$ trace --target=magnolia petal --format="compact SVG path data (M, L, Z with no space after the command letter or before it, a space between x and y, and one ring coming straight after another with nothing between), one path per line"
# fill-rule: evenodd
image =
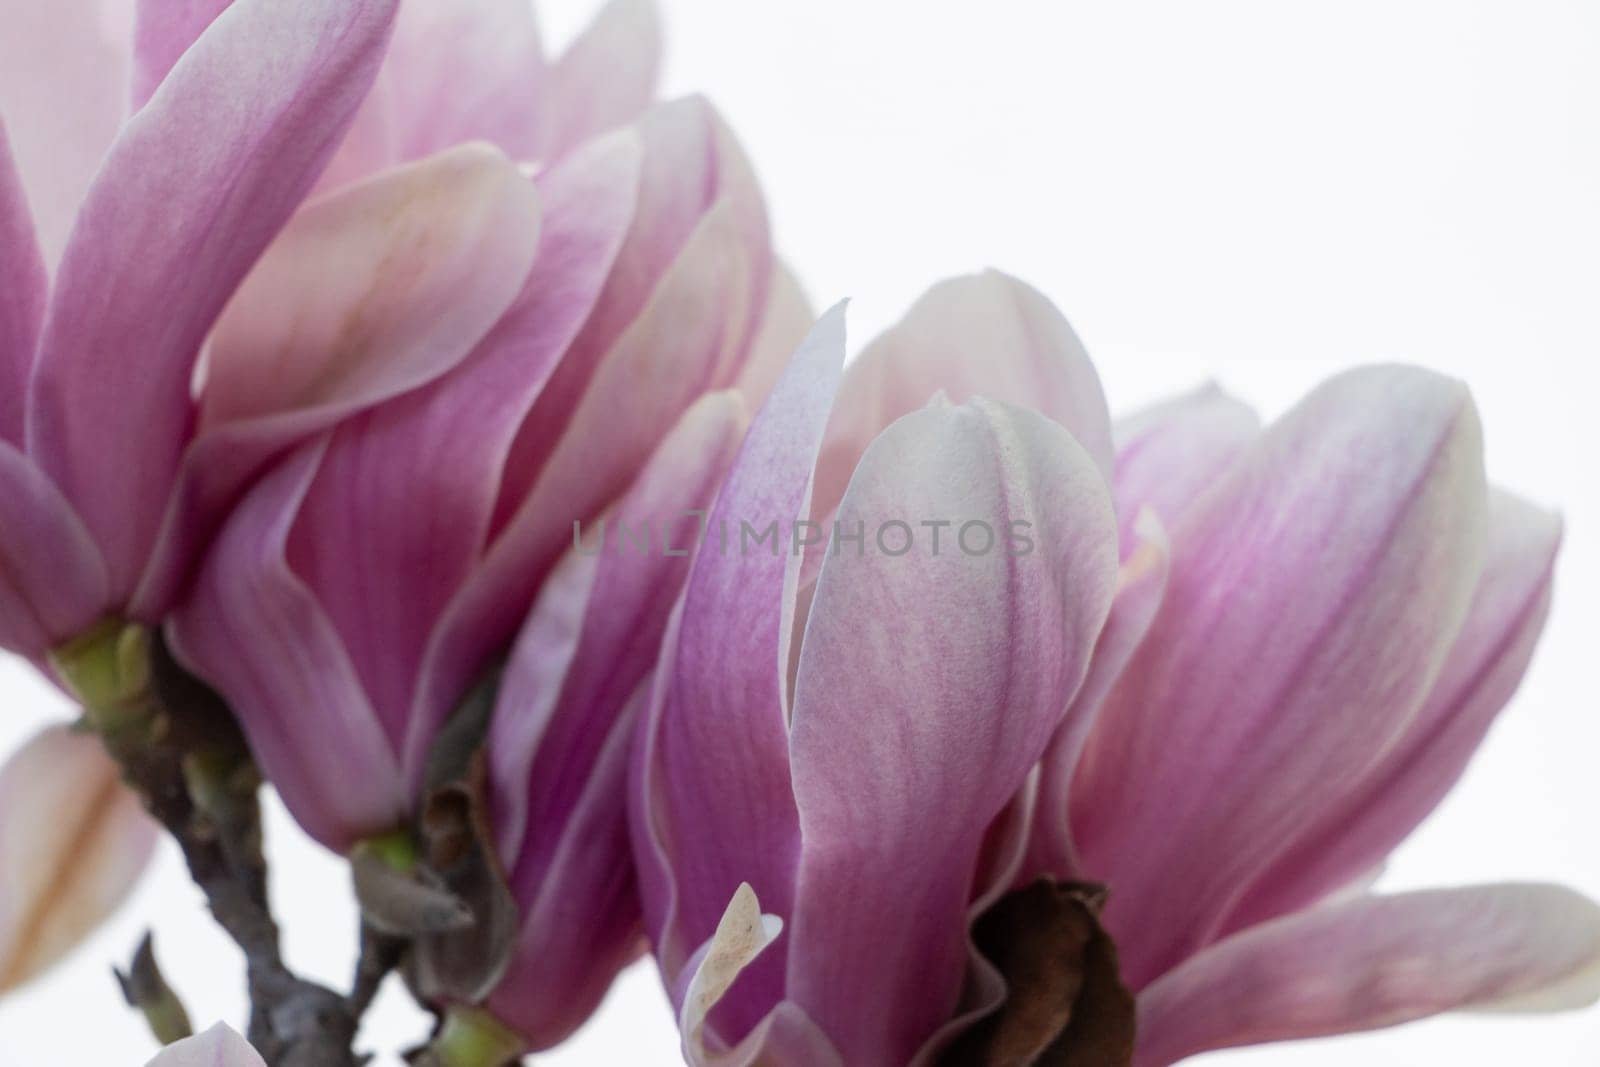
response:
M741 441L746 419L741 399L731 391L707 395L685 415L622 499L548 577L521 633L503 679L490 733L489 754L501 853L524 900L538 892L561 831L561 814L571 810L605 739L635 691L651 674L669 617L687 575L700 526Z
M134 111L146 103L183 55L230 5L234 0L137 0L133 44L132 101Z
M581 327L603 287L631 218L638 178L639 148L632 136L622 134L593 143L544 174L538 184L548 212L539 252L522 297L478 348L470 363L437 387L440 406L433 416L444 426L457 421L463 441L477 451L470 465L484 469L483 495L473 502L472 521L477 568L453 594L449 603L427 617L431 629L416 685L403 753L409 779L417 786L436 729L492 658L501 655L510 644L536 592L542 572L496 568L500 531L492 524L498 496L507 492L505 467L512 440ZM415 491L401 492L392 503L406 511ZM412 462L435 463L425 452L414 455ZM415 657L405 665L409 672L420 659Z
M174 1043L166 1048L150 1061L147 1067L266 1067L264 1059L244 1039L224 1024L218 1023L205 1033Z
M410 808L397 762L335 628L288 560L288 543L294 519L322 459L326 439L308 444L276 468L242 500L219 535L188 600L174 612L167 630L178 661L219 691L239 719L258 763L300 825L322 844L342 853L361 838L398 827Z
M759 329L735 384L753 409L759 409L771 392L793 353L803 340L817 316L809 300L792 270L779 260L775 266L766 306L761 316Z
M52 647L87 630L112 606L106 568L99 549L74 511L49 479L11 444L0 440L0 647L40 660Z
M1063 428L1040 414L979 399L959 407L937 404L895 422L867 450L838 511L841 528L867 530L868 550L830 552L818 582L801 652L791 732L792 767L803 842L791 932L787 992L826 1032L849 1063L905 1063L957 1008L967 962L967 911L984 834L1024 781L1088 669L1091 652L1112 604L1116 572L1115 519L1108 489L1093 460ZM905 555L892 555L882 539L884 524L909 518L987 521L992 532L986 552L968 549L968 530L952 531L939 553L925 536ZM1006 538L1020 528L1033 538L1033 551L1017 555Z
M464 666L476 669L520 621L521 600L507 594L510 589L531 590L558 560L574 520L592 520L613 503L678 419L704 393L727 387L748 338L759 280L766 278L767 261L749 254L750 229L739 201L724 196L701 219L634 319L597 361L593 347L597 328L615 311L616 291L642 263L637 246L642 226L637 217L605 290L578 339L569 347L529 415L505 465L494 544L487 560L453 604L430 653L423 699L434 703L464 680L451 674ZM410 749L407 766L420 767L420 751ZM659 220L643 224L646 231L661 226ZM486 635L498 638L485 648Z
M668 408L687 385L714 382L714 369L743 351L765 291L771 256L760 192L740 151L710 105L700 98L688 98L656 108L635 127L643 152L637 202L628 234L606 285L581 331L547 386L514 449L503 496L509 509L524 501L586 405L607 422L609 438L621 422L611 408L619 400L607 391L621 389L622 401L654 411ZM667 395L658 402L628 372L664 381ZM593 494L594 463L584 460L580 489ZM611 474L626 479L637 467L637 458ZM603 373L610 381L597 387L592 383ZM577 447L588 453L587 437Z
M678 1018L685 1061L693 1067L754 1067L761 1064L803 1064L809 1067L843 1067L843 1060L830 1041L799 1006L788 1000L778 1003L739 1044L729 1047L709 1035L709 1017L739 979L782 933L783 923L779 916L763 913L754 891L747 883L739 885L711 940L696 956L699 962L688 986Z
M1592 1004L1600 994L1600 907L1570 889L1541 885L1502 885L1361 899L1305 911L1240 933L1201 952L1139 995L1139 1042L1135 1067L1164 1067L1190 1056L1215 1049L1383 1028L1446 1011L1485 1007L1532 998L1542 990L1560 989L1560 1007Z
M635 846L648 931L670 988L680 989L692 954L713 935L729 897L746 880L781 914L789 911L799 829L789 782L788 736L783 672L798 562L778 545L722 551L722 531L741 539L740 523L775 523L779 530L805 511L811 468L837 384L844 353L844 307L840 304L823 317L800 348L749 433L707 524L707 537L693 563L679 623L666 639L654 705L640 737L633 784ZM744 1026L753 1025L774 1005L782 974L768 967L743 1014Z
M1305 830L1377 763L1413 720L1459 629L1482 564L1487 526L1480 426L1471 399L1461 384L1415 368L1383 367L1353 371L1327 382L1272 428L1174 530L1167 591L1147 637L1105 703L1073 787L1074 834L1090 877L1115 887L1104 918L1123 949L1123 974L1137 990L1214 938L1228 910L1284 841Z
M288 548L291 564L338 632L394 751L404 753L410 731L424 727L411 718L420 664L438 619L475 566L488 540L504 459L511 440L581 318L581 303L576 313L551 303L570 292L539 258L524 294L548 313L541 320L515 314L516 333L497 327L460 366L441 378L341 423L332 433L320 468L300 507ZM436 726L465 693L465 686L429 717L415 766L420 770ZM561 203L581 240L590 237L582 201ZM568 231L556 251L569 253L574 235ZM537 239L536 223L524 236L531 246ZM572 264L559 253L549 266Z
M91 182L126 113L129 60L126 30L113 15L121 0L61 0L45 3L34 0L0 0L0 99L0 113L6 121L21 180L33 209L41 249L50 265L59 262L71 228Z
M1142 509L1148 507L1169 527L1176 525L1198 497L1220 481L1226 470L1260 434L1260 421L1253 409L1211 384L1118 421L1115 428L1116 452L1114 484L1121 525L1122 544L1130 551L1139 541L1134 526Z
M242 487L275 455L335 422L432 381L460 363L495 325L521 291L539 242L539 196L506 157L486 146L465 146L393 172L310 206L295 216L237 292L212 337L201 403L200 438L186 456L180 484L165 519L158 551L134 605L138 615L158 618L181 584L193 557Z
M776 940L783 928L782 918L763 913L757 895L748 883L741 883L727 907L691 980L679 1014L679 1027L686 1058L690 1063L704 1062L708 1058L705 1028L708 1016L747 966Z
M47 299L49 280L35 237L32 218L11 153L4 123L0 120L0 442L23 448L27 389Z
M510 965L485 1004L496 1018L519 1032L533 1052L553 1047L568 1038L599 1005L617 974L640 952L642 945L639 910L629 857L626 784L631 743L644 694L641 688L627 711L617 717L600 750L585 769L589 774L557 829L555 849L541 865L544 875L531 892L520 886L521 925Z
M700 394L730 385L722 371L742 348L756 264L742 254L739 235L727 209L720 206L707 216L637 319L612 347L569 412L559 440L539 470L534 492L520 501L520 509L542 527L536 542L564 534L568 516L593 516L615 497L661 437ZM527 421L532 430L549 410L544 395ZM552 515L544 502L562 500L567 510ZM528 457L519 440L515 466L521 470Z
M159 834L135 795L122 786L118 769L99 739L58 725L36 735L0 769L0 994L12 989L43 973L80 943L123 902L142 873L153 852Z
M695 286L709 271L697 263L681 269L682 283L657 296L658 286L702 218L715 183L713 123L708 109L688 103L661 109L635 133L616 135L637 145L642 154L629 212L620 218L628 233L609 261L604 289L580 308L587 317L539 393L506 459L494 527L497 539L488 562L452 607L424 674L444 673L452 662L476 670L484 653L482 633L494 637L489 653L521 622L521 605L506 614L506 582L530 591L558 558L574 519L594 519L627 484L685 405L670 410L687 382L695 379L707 335L717 336L716 312L726 298L720 282L698 293ZM675 370L670 397L652 400L647 389L615 372L629 404L649 406L656 433L650 437L591 396L590 381L622 334L653 298L657 305L650 322L637 330L630 348L635 362L654 360L657 376ZM570 443L558 477L546 477L546 469L580 405L589 404L585 420L601 422L601 434ZM453 699L461 679L425 677L425 700ZM603 455L596 456L596 442L608 443Z
M402 116L397 114L394 102L386 89L387 68L381 68L373 86L358 110L337 150L327 164L309 196L316 199L338 192L346 187L375 177L400 164L398 144L401 137ZM402 3L402 13L411 5Z
M1036 766L1006 809L989 831L973 895L967 910L967 963L966 986L956 1015L938 1029L924 1042L910 1062L911 1067L926 1067L940 1062L939 1058L958 1037L1004 1004L1008 992L1007 983L992 961L983 955L971 934L972 927L984 913L1020 881L1039 800L1040 769Z
M1028 859L1016 884L1028 884L1042 874L1064 882L1087 877L1072 838L1070 800L1073 780L1083 751L1103 703L1148 632L1165 593L1169 572L1171 548L1164 528L1155 513L1147 509L1140 512L1134 531L1138 544L1121 564L1115 598L1106 624L1097 641L1087 676L1059 725L1041 761L1040 795Z
M518 1029L536 1049L555 1045L588 1016L640 943L640 915L629 856L627 781L631 744L662 635L687 570L697 526L738 446L745 418L736 393L709 395L686 416L610 518L616 526L612 539L570 556L547 582L502 681L488 747L501 851L522 916L517 952L490 1004L499 1018ZM642 553L622 531L648 529L651 545Z
M490 145L460 146L312 204L293 218L244 282L216 326L202 396L202 429L358 399L364 406L418 386L454 366L518 296L536 255L541 212L537 192L510 160ZM429 354L443 339L454 343L447 359Z
M593 136L628 123L645 111L654 97L660 69L661 31L659 16L653 0L610 0L591 24L557 61L550 75L546 146L548 156L560 155Z
M106 554L113 590L131 596L154 543L193 421L190 381L201 344L230 295L309 189L346 127L377 68L397 0L240 0L183 57L151 102L125 126L87 194L59 271L32 384L28 450L72 501Z
M1421 712L1371 773L1330 810L1315 830L1289 843L1278 860L1235 909L1227 927L1231 930L1253 925L1310 904L1376 867L1433 811L1460 778L1486 734L1519 685L1549 613L1553 572L1562 532L1561 519L1501 492L1491 494L1489 555L1464 626Z
M1045 296L1014 277L990 269L982 274L954 278L933 286L906 314L900 323L875 340L849 368L818 465L813 517L825 519L837 505L862 453L878 433L895 419L918 409L940 392L956 404L976 395L1037 410L1065 426L1091 455L1109 482L1112 469L1110 418L1099 379L1083 347L1066 320Z
M491 143L519 162L538 160L552 89L532 4L524 0L407 0L402 6L379 84L387 112L393 117L394 149L398 161L415 160L464 142L479 140Z

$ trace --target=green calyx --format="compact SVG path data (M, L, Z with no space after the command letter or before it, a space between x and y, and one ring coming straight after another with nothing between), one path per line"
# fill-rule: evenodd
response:
M117 730L144 721L153 712L150 697L151 674L150 667L151 633L145 625L109 617L78 637L55 649L50 656L52 665L83 706L90 726L103 732Z
M411 874L416 868L420 858L417 844L411 834L404 830L396 830L388 833L371 836L357 843L352 851L351 858L364 853L370 855L379 860L387 867L401 874Z
M503 1067L514 1062L528 1051L526 1041L481 1008L456 1007L449 1010L441 1030L429 1050L437 1067Z

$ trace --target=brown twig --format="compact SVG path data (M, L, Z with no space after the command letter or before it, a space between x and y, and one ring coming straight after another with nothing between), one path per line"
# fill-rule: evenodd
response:
M262 847L259 777L242 734L221 699L178 667L158 637L126 626L115 638L119 676L97 687L112 694L110 701L85 700L89 720L122 768L124 779L143 799L151 815L177 840L191 876L205 897L210 912L245 956L251 1013L247 1037L272 1067L360 1067L352 1048L360 1020L399 951L394 945L365 943L354 995L346 996L298 977L285 964L267 893L267 866Z

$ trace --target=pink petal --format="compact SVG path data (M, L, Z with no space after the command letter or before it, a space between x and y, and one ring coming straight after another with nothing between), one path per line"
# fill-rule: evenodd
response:
M971 555L954 528L937 554L924 535L905 556L888 555L876 540L860 555L846 546L824 563L802 647L790 739L802 843L786 988L851 1063L904 1063L955 1012L967 964L967 911L984 834L1036 764L1067 702L1085 678L1094 644L1111 606L1116 575L1115 519L1108 489L1093 460L1060 425L1032 412L975 399L961 408L938 404L893 423L868 449L839 508L838 521L847 530L862 522L870 539L890 521L987 521L995 539L989 552ZM1021 521L1036 547L1028 555L1013 555L1007 538Z
M637 953L641 940L639 905L631 870L626 786L631 743L663 632L686 573L699 523L691 511L708 507L739 444L745 416L736 393L709 395L689 412L612 515L613 531L595 556L572 554L550 578L519 641L501 687L490 737L491 776L504 857L523 918L517 952L492 1001L498 1018L517 1028L538 1049L558 1043L594 1010L616 973ZM620 530L654 530L648 552L619 540Z
M524 292L546 315L525 318L518 309L514 332L498 328L451 374L342 423L332 434L323 462L300 507L288 547L289 561L338 631L394 751L403 752L411 729L419 666L436 624L475 566L489 539L490 523L509 442L581 319L582 305L570 310L563 300L572 281L551 273L541 256ZM591 239L582 201L561 203L570 225L549 267L566 266L573 237ZM434 727L465 692L465 686L428 718ZM434 731L422 732L419 772ZM597 291L603 271L591 271L589 293ZM525 239L534 244L537 230L530 226Z
M120 906L142 874L155 848L158 832L136 797L122 786L118 770L98 738L58 726L41 732L0 767L0 994L15 988L54 966Z
M642 951L639 911L630 862L625 789L629 753L643 693L639 701L617 719L593 763L586 767L589 777L559 827L560 841L536 894L519 900L523 915L516 950L505 974L485 1004L495 1017L521 1034L534 1052L560 1044L594 1012L619 972Z
M224 1024L219 1023L206 1032L168 1046L148 1063L146 1067L267 1067L262 1058L244 1039Z
M137 0L134 38L132 102L134 110L143 107L184 54L225 10L232 6L233 0Z
M686 389L718 388L731 382L733 365L754 333L758 308L764 303L771 256L760 193L746 160L710 105L697 97L655 108L637 127L644 153L637 203L629 233L599 301L542 396L513 453L503 497L505 518L524 500L584 407L608 426L607 438L624 431L613 404L643 406L648 425L630 435L636 451L621 450L608 478L598 478L592 456L582 462L583 490L597 482L613 495L637 469L638 463L687 405L674 406ZM586 452L590 438L579 437Z
M134 608L141 615L159 618L218 519L252 475L290 445L360 411L427 383L461 362L494 326L521 291L539 241L538 193L504 156L484 146L467 146L388 174L304 209L291 221L232 299L212 338L201 402L200 437L185 458L180 485L164 521L161 542Z
M599 133L630 123L643 113L654 97L660 69L661 27L653 0L610 0L593 22L557 61L551 73L546 148L548 156L560 155Z
M485 140L519 162L538 160L552 92L533 6L525 0L410 0L402 4L391 48L380 79L379 91L387 97L385 105L394 122L394 147L399 161L415 160L467 141Z
M483 474L467 527L473 531L477 569L452 591L451 600L428 616L431 628L426 649L407 664L407 671L421 664L405 740L405 765L414 785L418 784L435 730L492 657L501 655L511 643L538 586L542 571L496 571L484 566L482 553L496 543L492 515L506 480L505 466L512 440L593 307L610 271L632 216L639 161L637 141L624 133L592 144L540 177L539 187L547 209L546 228L522 297L479 347L471 362L436 387L434 398L425 400L445 434L460 433L462 446L476 451L471 465ZM437 470L428 453L406 447L396 457ZM402 492L391 503L408 512L413 498Z
M1554 564L1562 529L1560 519L1502 492L1491 493L1489 555L1465 624L1421 712L1365 779L1354 781L1313 831L1283 844L1279 858L1235 909L1227 928L1244 928L1310 904L1375 868L1436 808L1459 778L1524 675L1549 612Z
M707 524L707 538L695 560L677 628L665 641L656 694L638 744L633 789L635 848L648 930L669 986L678 989L693 955L714 933L736 888L748 881L773 911L789 911L799 830L789 784L789 757L784 675L797 560L788 552L738 551L741 521L784 528L805 510L812 465L838 380L844 353L844 312L842 304L824 316L803 344L752 427ZM781 973L767 966L763 985L747 998L744 1021L750 1026L771 1007ZM726 554L720 548L722 530L730 529L734 543ZM781 945L768 954L781 964Z
M827 1038L796 1004L790 1001L779 1002L750 1033L732 1047L708 1039L709 1017L744 973L768 951L782 933L782 919L761 912L759 902L748 883L737 889L713 936L698 959L678 1016L684 1060L693 1067L754 1067L761 1064L804 1064L808 1067L842 1067L843 1061Z
M1124 546L1130 550L1139 542L1133 527L1142 508L1149 507L1168 527L1178 524L1187 510L1207 491L1219 483L1226 471L1260 434L1260 420L1251 408L1212 384L1119 421L1115 428L1117 450L1114 482Z
M766 306L761 315L759 329L735 384L753 408L759 408L771 393L793 353L802 342L817 317L809 300L791 269L780 261L775 264Z
M48 295L49 280L35 238L33 222L11 153L5 127L0 121L0 441L23 448L27 387Z
M386 90L386 70L381 68L373 87L360 106L339 147L327 164L309 196L315 199L338 192L350 185L373 178L400 164L399 144L402 121L391 94ZM409 9L410 4L402 4L402 12Z
M517 642L502 684L489 746L500 846L516 885L532 895L541 883L560 829L559 814L570 809L612 724L653 670L669 616L687 576L700 525L735 455L747 421L739 395L724 391L707 396L686 414L618 505L603 518L603 525L585 524L583 550L573 549L545 582Z
M490 557L455 601L430 650L422 699L429 707L456 698L463 683L461 667L476 669L520 621L520 604L507 590L534 588L570 540L572 520L595 518L623 492L666 433L702 394L730 386L749 342L771 262L764 227L751 221L760 204L742 162L703 103L663 110L655 127L646 126L645 172L634 222L599 301L539 396L506 462ZM685 175L665 165L675 161L694 166L715 191L679 189ZM682 127L699 153L683 149L661 131L669 121ZM412 749L407 764L420 769L420 752Z
M180 662L223 694L245 730L258 763L302 827L325 846L342 851L361 838L399 826L410 806L398 765L337 631L286 557L290 528L323 457L326 440L306 445L267 476L236 508L195 582L192 597L173 614L167 631Z
M181 61L148 106L127 124L90 189L61 265L32 386L28 449L79 510L106 555L114 591L131 595L151 549L194 417L190 388L195 355L225 302L316 178L372 80L396 0L240 0Z
M1293 915L1239 934L1208 949L1148 987L1139 998L1139 1041L1135 1067L1162 1067L1209 1050L1383 1028L1447 1011L1490 1006L1561 987L1562 1007L1593 1003L1600 991L1600 907L1568 889L1540 885L1507 885L1358 899Z
M1023 885L1044 874L1061 880L1088 880L1072 836L1071 789L1081 755L1105 701L1146 636L1164 597L1169 574L1171 549L1165 530L1153 511L1142 511L1134 529L1137 544L1121 565L1115 598L1107 622L1097 641L1087 676L1062 718L1041 761L1041 781L1029 856L1014 884Z
M36 660L63 641L80 634L101 618L112 606L105 565L99 549L72 508L48 478L12 445L0 440L0 646Z
M505 155L486 145L467 145L399 169L306 207L289 223L234 296L218 324L208 359L203 395L202 429L208 431L239 422L356 401L366 406L417 387L458 363L520 293L539 244L540 206L537 193ZM429 352L443 341L452 341L452 358L443 361ZM485 296L476 290L504 274ZM427 328L445 314L447 325Z
M1227 910L1282 842L1316 824L1351 781L1369 772L1414 718L1463 620L1484 557L1486 495L1477 414L1463 385L1420 370L1387 366L1349 372L1320 387L1271 429L1171 533L1172 556L1166 593L1154 624L1103 708L1073 790L1074 835L1088 873L1113 889L1105 917L1120 946L1125 977L1137 990L1214 938Z
M129 60L126 28L117 25L112 13L122 0L0 0L0 101L23 185L33 206L40 246L49 264L57 264L87 190L126 113Z
M502 491L502 514L508 526L535 521L541 510L531 502L555 499L568 503L558 517L545 510L537 541L565 534L568 516L593 516L621 491L662 436L701 394L731 385L730 367L745 343L746 328L754 317L750 304L754 266L738 249L739 237L727 211L719 209L707 217L636 320L607 353L571 410L553 410L548 403L563 384L561 376L582 345L581 339L570 351L532 412L512 458L512 479L537 470L532 492L519 498L512 482ZM553 420L562 430L544 462L531 467L527 443Z
M849 368L818 467L813 517L825 520L842 496L860 455L880 431L896 419L918 409L941 391L955 404L977 395L1037 410L1065 426L1091 454L1109 482L1112 466L1110 419L1098 377L1082 345L1063 316L1042 294L1011 276L991 270L981 274L950 279L933 287L910 309L900 323L873 342Z

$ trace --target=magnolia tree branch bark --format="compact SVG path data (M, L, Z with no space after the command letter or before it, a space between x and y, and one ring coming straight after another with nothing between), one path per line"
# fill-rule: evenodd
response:
M269 906L259 798L260 778L238 726L218 697L180 669L157 636L141 626L112 624L57 655L57 665L84 702L87 726L98 733L153 817L175 838L213 916L245 955L251 1011L247 1037L272 1067L359 1067L353 1044L359 1024L383 980L399 959L404 943L366 931L354 991L347 996L296 976L282 958L278 926Z

